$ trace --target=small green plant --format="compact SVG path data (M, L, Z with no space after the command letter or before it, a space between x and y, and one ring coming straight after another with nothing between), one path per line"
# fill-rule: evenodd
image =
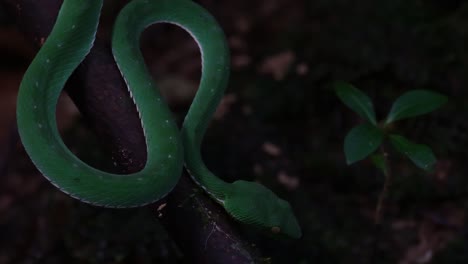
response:
M344 142L344 151L346 159L348 165L364 159L370 157L374 165L384 173L386 180L376 210L376 223L380 222L382 207L392 179L387 151L386 150L386 142L389 141L396 151L402 154L408 158L418 167L427 171L431 171L437 161L431 149L426 145L414 143L401 135L391 133L389 128L395 121L410 118L428 113L438 108L447 102L447 97L432 91L422 90L414 90L407 92L402 95L394 102L388 115L384 120L377 122L376 116L371 99L361 91L349 84L344 82L337 82L335 85L335 91L337 95L343 103L363 118L366 122L355 127L346 135ZM376 151L380 148L379 152Z

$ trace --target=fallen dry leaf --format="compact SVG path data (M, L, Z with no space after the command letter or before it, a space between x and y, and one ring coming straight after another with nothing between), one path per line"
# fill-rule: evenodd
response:
M307 75L307 74L309 70L308 65L305 63L301 63L297 65L296 70L297 74L301 76Z
M271 74L275 80L282 80L286 75L289 69L295 58L295 54L291 51L286 51L265 59L259 68L259 72L263 74Z
M266 153L272 156L276 157L280 155L281 155L281 149L276 145L270 142L265 142L262 146L262 150Z
M280 171L277 176L278 181L289 190L291 191L297 189L297 188L299 185L299 178L295 177L296 176L291 176L284 172L285 171Z

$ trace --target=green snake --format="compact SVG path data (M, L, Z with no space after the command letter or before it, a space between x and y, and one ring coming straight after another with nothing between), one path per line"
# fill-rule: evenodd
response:
M117 175L95 169L78 159L63 143L57 128L55 113L58 98L68 78L89 53L96 35L103 0L65 0L61 7L53 30L28 68L21 83L17 103L17 123L22 142L28 154L40 172L54 185L67 194L84 202L99 206L116 208L141 206L159 200L171 191L178 181L184 165L194 181L212 198L222 206L230 216L244 224L275 235L296 238L301 237L301 230L288 202L279 198L271 191L258 183L240 180L228 183L215 176L205 165L202 159L200 149L203 137L210 120L223 95L229 76L229 52L223 31L208 11L190 0L133 0L122 9L115 22L112 38L112 52L140 116L147 147L147 162L141 171L127 175ZM144 29L155 23L170 23L181 27L193 37L200 48L202 63L202 74L199 88L186 116L180 131L146 67L139 46L139 38Z

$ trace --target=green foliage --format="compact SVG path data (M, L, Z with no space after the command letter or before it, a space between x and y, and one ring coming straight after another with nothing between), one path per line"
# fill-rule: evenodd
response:
M438 108L447 102L447 97L431 91L421 90L414 90L405 93L396 100L391 109L385 122L388 123L399 120L416 116L428 113Z
M345 139L344 147L347 163L350 164L363 159L373 152L379 147L382 142L384 135L382 131L377 127L369 123L364 123L353 128L348 134Z
M422 169L427 170L431 170L436 161L436 159L432 151L428 146L420 144L416 144L410 141L404 137L399 135L390 135L390 141L397 151L401 153L411 159L415 165Z
M447 97L431 91L421 90L416 90L407 92L398 98L394 103L385 121L381 126L376 122L375 113L372 103L369 97L362 92L351 85L343 82L336 82L335 87L336 93L343 103L363 117L367 122L352 129L345 138L344 146L344 150L347 162L349 164L359 161L369 156L378 149L387 137L396 150L410 159L416 166L425 170L431 170L435 163L436 159L432 151L428 146L414 143L402 136L393 134L389 135L386 131L387 126L395 121L413 117L431 112L443 105L447 101ZM385 160L383 156L375 155L371 157L375 166L385 172Z
M376 123L376 117L371 99L365 94L361 91L357 89L353 86L347 83L343 82L336 82L335 87L337 96L343 101L343 103L353 110L362 117L374 125L378 124Z

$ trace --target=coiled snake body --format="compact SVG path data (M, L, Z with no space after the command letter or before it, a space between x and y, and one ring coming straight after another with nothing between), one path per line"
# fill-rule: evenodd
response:
M301 236L300 229L289 204L260 184L246 181L224 182L209 171L204 164L200 152L200 145L209 121L223 94L228 81L229 69L229 54L223 31L211 15L199 5L189 0L133 0L121 11L115 23L112 39L112 52L140 115L147 146L147 163L141 171L128 175L117 175L98 170L81 161L66 147L61 139L56 125L55 110L59 95L67 80L91 49L96 33L103 0L64 0L55 25L50 35L36 56L25 74L19 90L17 109L17 122L23 145L38 169L58 188L69 195L87 203L107 207L136 207L156 201L172 190L179 178L184 164L197 184L205 190L207 194L221 204L232 217L245 224L272 233L296 238ZM139 36L147 26L162 22L173 23L188 31L199 45L202 56L202 75L199 88L180 131L177 127L166 104L160 94L145 65L139 46Z

